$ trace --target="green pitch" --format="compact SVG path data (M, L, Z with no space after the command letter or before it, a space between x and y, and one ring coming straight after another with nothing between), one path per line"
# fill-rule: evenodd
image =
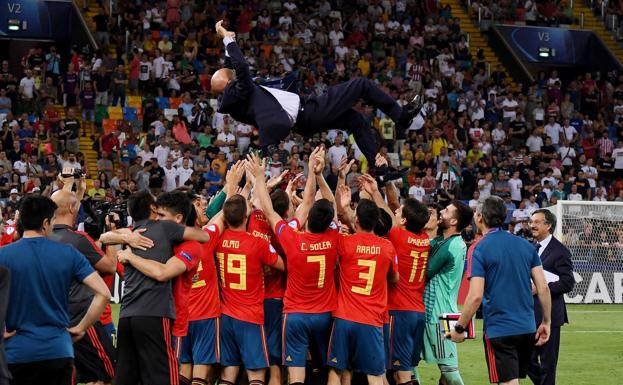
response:
M558 369L557 384L569 385L623 384L623 309L623 305L568 305L570 324L562 328L560 355ZM460 370L465 383L469 385L488 384L487 370L484 355L482 340L482 325L480 320L477 325L477 339L467 341L459 346L459 356ZM422 378L422 385L438 385L438 376L437 368L422 361L418 368ZM118 305L113 305L113 317L116 322L118 315ZM530 380L524 380L523 384L531 384Z
M557 383L565 385L592 385L609 383L614 384L623 384L623 368L620 364L623 360L623 305L567 305L570 324L562 327L560 353L557 374ZM479 321L476 328L477 334L477 339L467 341L459 345L459 364L462 377L466 385L481 384L488 384L488 377L482 340L482 322ZM422 385L438 385L438 372L436 367L423 362L418 367L422 381ZM521 383L532 384L531 380L527 379Z

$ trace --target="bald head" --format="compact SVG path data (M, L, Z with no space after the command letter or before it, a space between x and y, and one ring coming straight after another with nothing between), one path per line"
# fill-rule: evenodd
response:
M234 73L231 69L223 68L216 71L213 75L211 79L211 87L212 91L218 94L222 93L229 82L234 80Z
M69 219L73 222L73 220L78 211L78 201L74 193L63 190L59 190L52 195L51 198L57 206L57 209L55 213L56 221L54 221L58 223L67 224L73 226L75 223L64 223Z

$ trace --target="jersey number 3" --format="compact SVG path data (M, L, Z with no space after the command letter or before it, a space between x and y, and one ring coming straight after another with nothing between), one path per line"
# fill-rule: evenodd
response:
M363 266L368 268L367 272L359 272L359 278L366 281L365 287L352 286L351 291L355 293L369 296L371 293L376 267L376 261L359 259L357 263L359 266Z

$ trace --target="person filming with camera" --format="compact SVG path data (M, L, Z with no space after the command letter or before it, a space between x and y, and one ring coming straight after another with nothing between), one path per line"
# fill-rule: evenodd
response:
M59 178L63 184L63 189L57 191L50 197L57 207L54 215L52 232L49 239L72 246L85 256L91 266L102 276L115 274L117 265L116 249L106 247L106 251L85 232L76 231L76 221L80 207L80 201L77 193L72 192L73 184L77 185L77 192L83 195L85 188L85 180L83 175L76 183L74 169L64 169ZM87 330L85 337L74 343L75 361L76 372L78 381L86 383L94 382L111 383L114 373L115 353L111 338L99 320ZM73 282L70 288L69 303L70 326L76 325L86 313L94 295L88 288L78 282Z

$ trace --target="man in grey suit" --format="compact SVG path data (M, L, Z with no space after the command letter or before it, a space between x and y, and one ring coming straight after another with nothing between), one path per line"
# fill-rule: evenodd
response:
M546 209L535 210L531 217L531 229L535 242L535 247L541 259L544 270L558 276L558 281L548 283L551 295L551 332L549 341L535 350L528 374L534 385L554 385L559 352L561 326L569 321L564 300L564 294L570 292L574 286L573 266L569 249L565 246L552 235L556 226L556 216L550 211ZM535 295L535 319L540 320L540 305Z

